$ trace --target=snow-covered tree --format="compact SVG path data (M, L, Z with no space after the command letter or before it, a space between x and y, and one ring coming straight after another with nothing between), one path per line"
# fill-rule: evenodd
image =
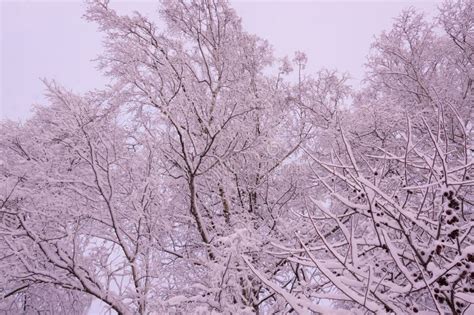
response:
M350 91L346 75L324 69L313 75L306 71L307 56L298 51L293 59L275 59L267 42L244 31L239 18L226 1L198 1L164 0L159 14L167 26L162 29L140 13L121 17L107 1L90 1L85 17L98 24L104 35L105 52L99 59L99 66L111 82L105 90L78 95L52 82L45 81L50 105L36 108L34 116L23 124L5 121L0 124L0 295L0 309L12 313L54 312L83 314L92 301L99 300L118 314L203 313L359 313L466 312L473 303L474 280L472 139L474 14L472 1L445 2L433 22L411 9L402 13L390 30L378 36L368 60L366 84L358 91ZM269 75L268 66L279 71Z
M352 108L340 114L328 146L307 145L304 149L311 162L307 175L312 186L308 189L298 213L308 221L295 232L298 243L292 246L286 243L275 244L279 257L286 257L302 268L300 283L286 299L304 310L317 301L328 300L341 310L403 313L432 312L456 314L465 312L473 302L474 283L473 206L473 154L472 139L473 81L474 13L472 1L446 2L441 8L439 17L431 23L413 10L404 11L396 20L392 29L377 38L367 64L368 70L366 86L355 94ZM327 140L316 138L315 142Z

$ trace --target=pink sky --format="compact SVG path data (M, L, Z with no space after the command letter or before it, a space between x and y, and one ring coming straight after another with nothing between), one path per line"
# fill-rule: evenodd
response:
M85 9L82 1L10 1L0 0L1 14L0 60L1 78L0 117L17 120L27 118L33 103L44 103L43 88L40 78L55 79L60 83L78 93L103 86L105 82L92 61L101 51L101 36L94 25L80 19ZM404 8L411 6L432 14L436 9L437 1L406 1L402 2L384 1L299 1L231 1L234 7L242 18L246 30L270 41L278 57L298 50L306 52L309 58L308 71L314 72L323 67L349 72L354 78L352 84L357 85L363 74L363 65L374 35L390 27L393 18ZM150 1L112 1L112 6L124 14L135 9L151 17L156 14L158 3Z

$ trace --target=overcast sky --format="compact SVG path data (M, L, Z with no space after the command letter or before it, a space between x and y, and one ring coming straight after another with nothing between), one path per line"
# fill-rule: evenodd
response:
M92 61L101 51L101 35L97 30L96 26L81 19L85 5L80 1L10 1L0 0L1 21L0 54L1 85L0 110L0 118L23 119L29 116L32 103L44 103L43 88L40 78L55 79L61 84L77 92L82 92L103 86L105 82ZM389 29L394 17L403 9L412 6L431 15L435 12L439 1L381 1L374 1L230 1L242 18L244 27L248 31L268 40L273 47L277 56L290 55L297 50L307 53L309 60L308 71L314 72L323 67L349 72L354 78L352 82L355 86L363 75L363 65L374 36L385 29ZM155 19L158 3L154 1L112 1L112 6L122 13L137 10Z

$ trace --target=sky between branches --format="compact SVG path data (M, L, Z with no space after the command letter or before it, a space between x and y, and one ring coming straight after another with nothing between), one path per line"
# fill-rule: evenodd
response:
M101 36L96 26L81 19L85 6L83 2L74 0L52 1L10 1L0 0L1 23L0 30L0 67L1 71L0 86L0 118L22 120L28 117L33 104L41 104L45 102L43 95L44 88L39 78L53 79L76 92L84 92L88 90L103 87L106 82L91 60L101 53ZM307 71L314 72L323 67L349 73L353 78L350 83L357 87L363 76L365 59L375 35L390 27L393 19L403 9L411 6L423 11L430 15L435 13L439 1L311 1L243 1L233 0L232 5L242 19L245 30L268 40L274 48L276 57L291 55L297 50L305 52L309 59ZM125 14L136 10L150 17L156 14L159 4L155 1L112 1L112 7Z

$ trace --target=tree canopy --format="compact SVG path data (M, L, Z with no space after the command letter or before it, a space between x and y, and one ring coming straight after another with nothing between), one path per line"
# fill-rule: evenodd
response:
M4 120L0 124L0 308L8 313L84 314L92 301L101 301L107 309L118 314L266 314L283 313L316 314L434 313L465 314L474 310L473 124L474 92L474 2L466 0L444 2L433 20L411 9L402 12L389 30L376 37L368 58L365 84L357 91L347 84L347 75L323 69L317 73L305 72L306 56L299 51L294 57L275 58L268 42L244 31L239 17L226 1L202 0L162 0L159 17L167 24L164 30L139 13L122 17L105 1L89 1L85 19L98 24L106 39L98 66L111 81L107 88L79 95L53 81L45 81L49 105L36 107L34 116L22 124Z

